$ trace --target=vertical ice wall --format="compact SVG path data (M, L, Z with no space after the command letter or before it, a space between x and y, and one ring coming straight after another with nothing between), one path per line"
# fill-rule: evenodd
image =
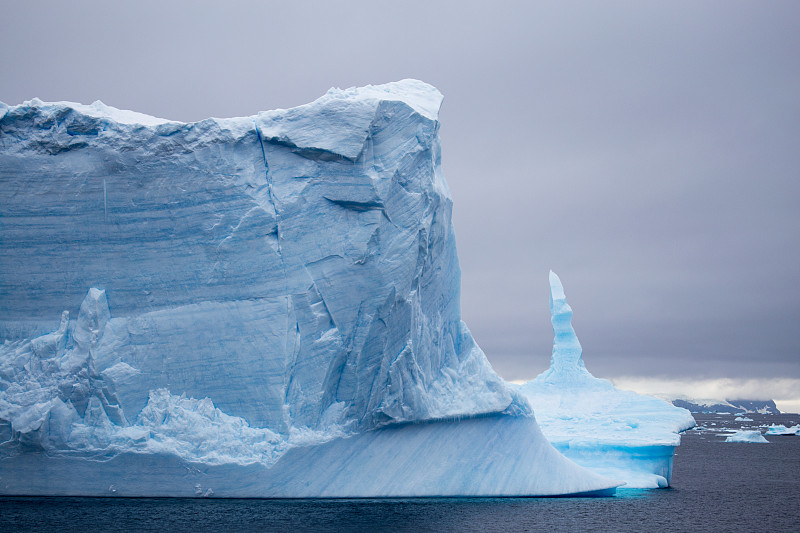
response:
M225 413L287 436L293 428L324 431L328 428L368 429L389 423L502 412L514 403L514 393L496 376L460 318L460 277L451 218L452 202L441 172L437 117L442 94L422 82L407 80L382 86L332 91L309 105L236 119L210 119L185 125L96 104L47 103L35 100L0 110L0 156L1 182L0 334L4 340L0 394L9 405L0 415L17 428L13 413L26 412L36 420L47 418L50 400L58 399L83 418L88 398L99 397L105 414L115 420L135 421L156 389L210 400ZM44 385L53 376L26 371L24 392L19 384L22 361L27 356L43 357L32 338L56 330L60 340L46 353L58 363L80 353L90 379L74 393L63 392L82 380L66 371L59 386ZM18 402L41 403L33 412ZM511 410L527 410L524 401Z

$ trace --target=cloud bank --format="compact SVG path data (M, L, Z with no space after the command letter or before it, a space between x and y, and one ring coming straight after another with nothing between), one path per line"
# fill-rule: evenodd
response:
M654 378L634 376L623 376L610 379L620 389L632 390L639 393L675 398L727 400L726 399L774 400L779 410L785 412L800 413L800 379L792 378L780 378L774 379L752 378L683 379L667 378Z

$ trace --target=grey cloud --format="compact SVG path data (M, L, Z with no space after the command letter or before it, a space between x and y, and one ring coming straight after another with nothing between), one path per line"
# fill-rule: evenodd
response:
M795 28L800 12L797 2L771 2L768 6L737 2L675 3L665 6L625 2L505 2L495 7L483 2L326 3L234 2L143 2L125 5L96 2L7 4L0 25L0 99L11 104L36 96L48 100L103 101L111 105L180 120L252 114L263 109L299 105L320 96L329 86L352 86L415 77L436 85L446 96L441 114L444 169L455 200L455 219L463 277L462 305L465 319L499 373L509 379L530 377L547 367L551 345L547 298L547 272L552 267L564 282L589 367L596 375L800 376L800 209L800 97L799 34Z

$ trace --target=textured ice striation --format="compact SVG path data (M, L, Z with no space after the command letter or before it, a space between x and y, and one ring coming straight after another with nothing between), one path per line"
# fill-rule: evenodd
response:
M441 172L438 112L442 97L435 88L413 79L384 85L331 91L311 104L249 117L180 123L115 109L98 102L89 105L31 100L12 108L0 103L0 339L0 492L23 494L307 496L536 495L611 492L616 483L581 468L559 455L542 436L525 398L496 375L460 317L460 274L451 219L452 202Z
M680 443L679 432L694 427L695 421L687 410L673 406L663 400L615 388L610 381L593 377L585 367L582 356L582 349L571 323L573 312L567 302L562 283L557 275L551 271L549 275L551 320L554 332L554 343L550 368L531 381L521 386L520 390L529 399L543 433L558 450L577 463L604 475L626 481L625 488L656 488L669 486L674 450Z

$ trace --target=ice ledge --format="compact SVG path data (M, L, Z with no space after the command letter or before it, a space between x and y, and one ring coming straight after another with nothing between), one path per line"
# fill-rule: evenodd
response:
M90 458L67 454L28 453L0 458L0 495L31 495L157 497L190 497L194 496L282 498L484 497L559 496L612 496L621 482L582 469L546 443L533 418L497 415L458 421L396 425L332 440L318 445L293 447L270 467L262 463L240 464L215 464L191 462L169 453L123 453L110 458Z
M383 110L384 114L413 113L433 122L438 121L438 113L443 97L436 88L417 80L409 79L382 85L343 89L332 88L320 98L308 104L286 110L280 109L260 113L254 119L261 139L286 145L307 156L324 153L355 160L364 148L383 103L394 104Z
M367 100L380 101L393 101L402 102L406 104L422 116L431 120L438 120L438 113L444 96L434 87L424 82L414 79L405 79L396 82L392 82L380 85L369 85L362 87L352 87L347 89L331 88L328 93L313 103L323 102L333 99Z

